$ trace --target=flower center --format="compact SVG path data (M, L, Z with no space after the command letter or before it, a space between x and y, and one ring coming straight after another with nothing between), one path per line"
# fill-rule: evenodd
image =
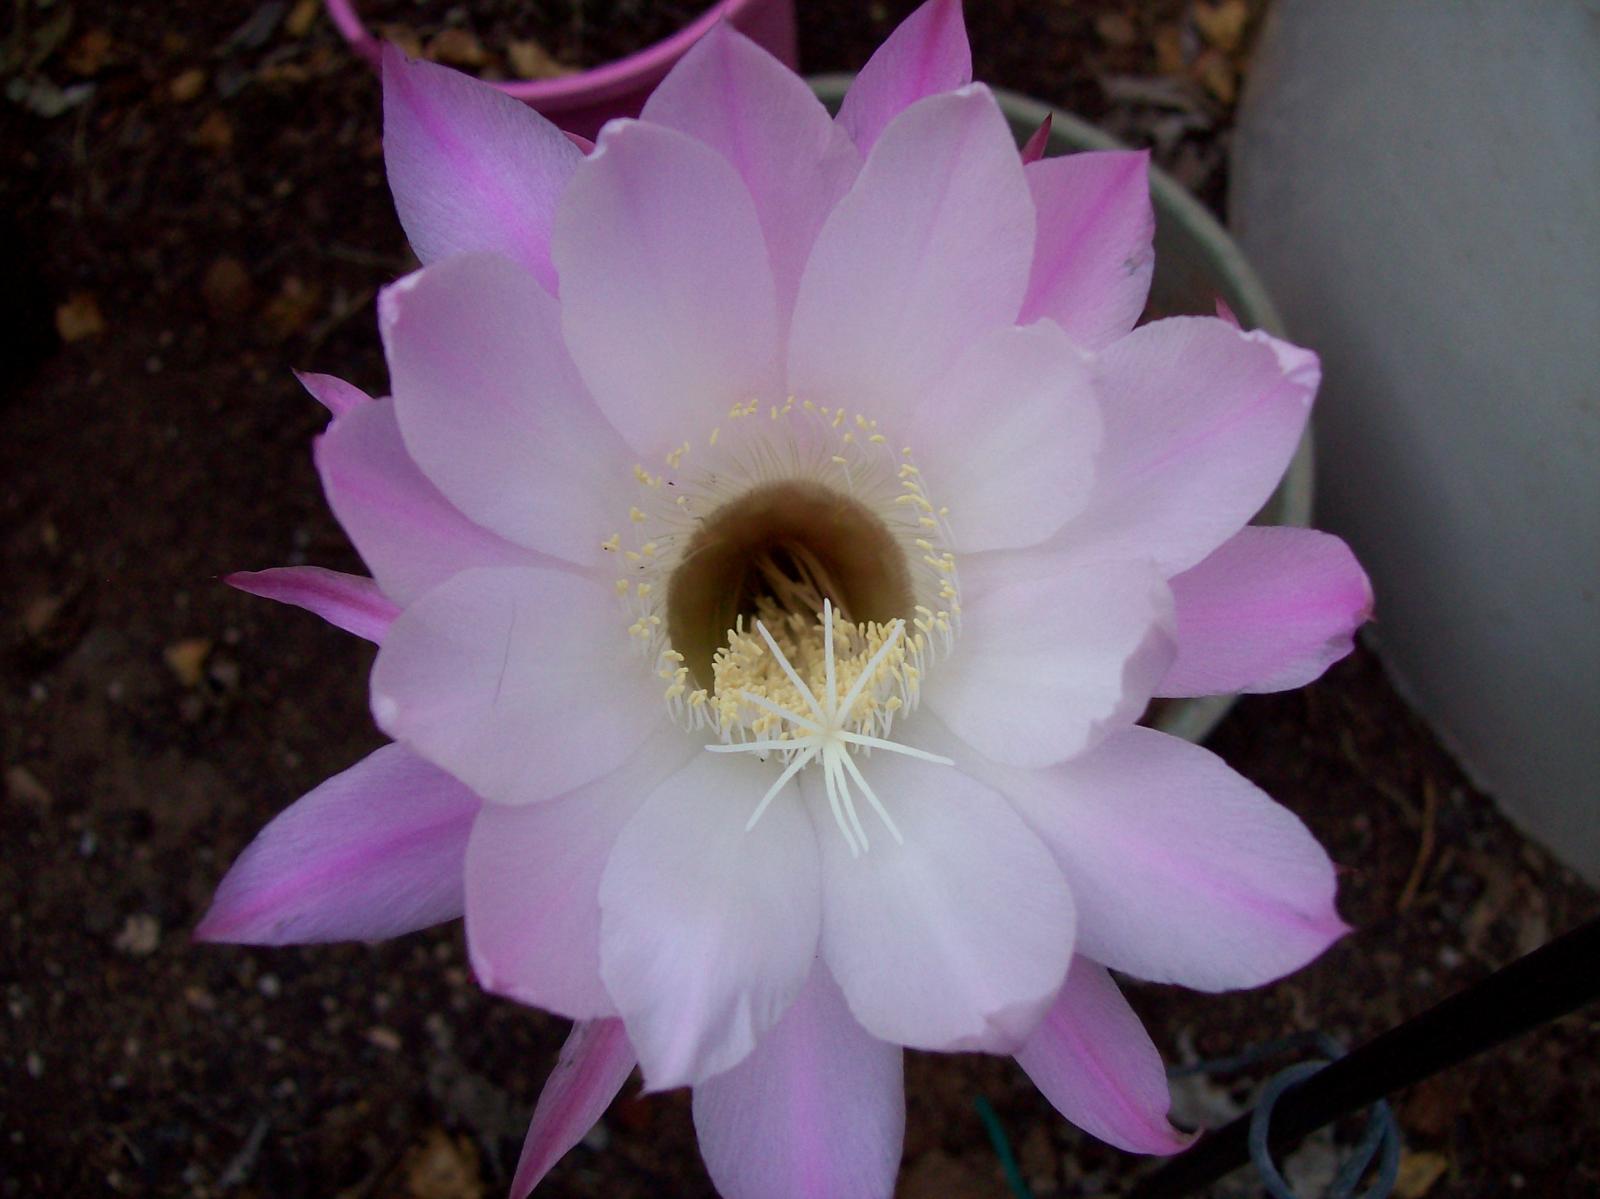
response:
M668 708L687 728L712 730L727 751L779 752L789 764L754 816L807 763L818 760L837 816L855 853L867 846L849 794L852 780L892 830L892 825L850 759L857 749L886 748L896 715L915 709L928 667L951 648L960 619L959 584L944 512L929 500L909 446L896 452L873 419L791 399L780 405L739 404L697 445L687 439L667 455L660 475L638 465L639 502L631 508L628 535L616 533L605 543L624 568L615 586L634 620L629 627L663 680Z

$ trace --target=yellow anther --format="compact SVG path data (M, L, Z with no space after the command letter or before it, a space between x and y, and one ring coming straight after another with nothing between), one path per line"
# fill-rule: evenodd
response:
M617 579L614 585L617 595L626 595L629 591L630 587L630 583L628 579Z
M635 523L643 523L647 518L645 512L637 506L631 506L629 513L630 520Z
M601 547L604 551L611 552L615 552L619 550L620 546L620 533L615 533L601 543Z

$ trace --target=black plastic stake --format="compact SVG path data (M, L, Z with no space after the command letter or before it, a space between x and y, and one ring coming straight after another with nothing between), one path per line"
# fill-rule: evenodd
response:
M1382 1034L1293 1087L1279 1099L1273 1114L1270 1145L1278 1153L1322 1126L1534 1028L1573 1011L1600 996L1600 919L1596 919L1558 938L1418 1016ZM1195 1146L1144 1180L1131 1191L1128 1199L1173 1199L1190 1194L1248 1162L1249 1112L1222 1128L1203 1137Z

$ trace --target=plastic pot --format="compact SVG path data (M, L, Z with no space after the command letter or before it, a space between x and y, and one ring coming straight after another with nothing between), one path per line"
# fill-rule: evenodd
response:
M494 86L533 107L564 129L591 138L609 118L636 115L653 88L698 39L723 19L793 68L796 62L795 0L720 0L675 34L622 58L566 76L550 79L495 82ZM361 22L356 0L324 0L329 15L352 49L376 68L381 60L381 40Z

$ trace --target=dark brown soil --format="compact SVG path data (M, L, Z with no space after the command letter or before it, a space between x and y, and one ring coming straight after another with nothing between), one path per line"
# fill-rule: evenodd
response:
M561 1022L477 992L455 926L385 945L263 950L191 945L187 937L232 856L286 802L379 743L364 714L369 648L303 615L231 592L216 581L223 571L305 560L354 570L358 564L319 496L307 448L324 419L287 372L307 366L382 388L372 295L409 260L382 181L377 90L315 5L27 1L10 8L0 120L0 319L0 759L6 785L0 816L0 1067L0 1195L389 1196L442 1199L502 1193L538 1086L564 1033ZM1595 895L1519 836L1468 784L1363 652L1302 693L1244 699L1211 743L1221 755L1305 817L1344 868L1342 911L1358 930L1314 967L1273 988L1219 998L1141 987L1132 995L1170 1059L1226 1054L1297 1029L1320 1028L1357 1043L1599 911ZM1071 107L1144 144L1214 203L1220 198L1232 96L1251 32L1230 38L1231 3L993 0L969 5L979 76ZM1580 1195L1600 1187L1593 1015L1575 1015L1397 1098L1410 1146L1408 1196ZM972 1103L985 1095L1001 1114L1037 1197L1117 1194L1142 1164L1088 1141L1055 1117L1008 1060L912 1055L905 1199L1002 1196L998 1167ZM695 1150L684 1094L622 1101L540 1193L614 1198L711 1194ZM804 62L810 70L853 70L911 4L808 0L800 5ZM1180 1088L1185 1104L1223 1114L1244 1101L1260 1075Z

